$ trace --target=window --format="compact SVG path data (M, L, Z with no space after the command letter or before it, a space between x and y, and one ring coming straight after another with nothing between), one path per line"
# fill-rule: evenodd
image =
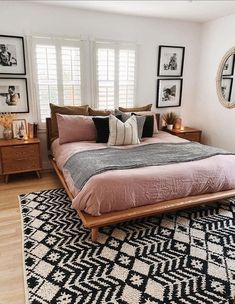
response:
M130 107L134 105L135 99L135 85L136 63L136 52L135 48L127 47L127 48L117 45L97 43L96 48L96 106L101 109L112 109L119 106Z
M55 46L45 45L36 45L36 53L37 75L38 91L38 95L40 106L41 121L45 121L46 116L48 118L49 110L49 102L54 103L58 103L58 88L57 75L56 54L56 50Z
M81 72L80 65L80 48L68 47L62 47L62 58L63 80L64 103L66 105L76 104L80 104L81 100L81 75L80 70Z
M118 106L125 107L131 107L134 105L135 91L135 50L121 50L123 49L119 50L119 93Z
M98 72L97 70L98 92L98 107L101 108L106 109L110 109L114 108L114 101L115 97L114 92L115 84L114 79L115 81L115 50L106 48L107 49L99 48L97 51L97 64Z
M37 91L38 91L39 111L40 121L45 123L45 118L50 116L49 103L64 105L81 105L81 47L79 41L61 40L54 40L37 38L34 45L35 55Z

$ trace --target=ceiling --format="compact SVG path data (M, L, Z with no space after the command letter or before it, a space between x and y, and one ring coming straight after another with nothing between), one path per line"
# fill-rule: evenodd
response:
M172 1L108 1L80 1L76 0L70 1L57 1L55 0L51 1L46 0L42 1L26 1L29 2L35 2L48 5L76 8L97 11L117 13L122 14L142 16L184 20L198 22L205 22L229 15L235 14L235 1L226 1L222 0L212 1L189 0L179 1L176 0Z

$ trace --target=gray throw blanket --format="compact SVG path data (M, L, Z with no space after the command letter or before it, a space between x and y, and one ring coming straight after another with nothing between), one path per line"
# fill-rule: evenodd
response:
M64 169L67 169L70 173L76 187L81 190L87 181L93 176L111 170L119 170L152 166L166 165L184 162L187 162L204 159L209 157L221 154L226 155L234 154L218 148L200 144L195 142L189 142L187 143L158 143L143 145L127 149L123 149L111 147L100 149L78 152L71 156L64 165Z

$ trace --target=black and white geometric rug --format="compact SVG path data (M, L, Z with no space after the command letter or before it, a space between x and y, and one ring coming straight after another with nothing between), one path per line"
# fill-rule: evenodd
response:
M101 229L98 243L93 243L90 239L90 231L83 227L64 190L58 189L20 195L24 234L24 254L29 303L34 304L70 304L78 303L87 304L91 303L112 304L122 303L135 304L208 304L230 304L235 294L235 199L227 200L216 204L150 218L123 223L118 225Z

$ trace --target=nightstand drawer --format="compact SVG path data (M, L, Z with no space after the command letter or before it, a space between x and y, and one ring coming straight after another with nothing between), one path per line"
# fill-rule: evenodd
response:
M200 141L201 133L199 132L193 132L195 133L190 132L186 132L181 134L180 134L177 136L191 141L201 142Z
M23 160L21 161L27 160L27 158L35 157L38 158L39 150L39 145L37 144L32 144L30 145L23 145L4 147L2 149L2 158L3 162L8 161L18 161Z
M202 131L199 129L197 129L189 127L185 127L182 129L176 129L168 130L166 131L172 134L181 138L183 138L187 140L192 141L199 142L200 144Z
M14 173L27 171L40 170L40 159L36 156L31 156L27 157L24 157L18 158L14 160L8 160L4 161L2 170L4 175L5 174Z

